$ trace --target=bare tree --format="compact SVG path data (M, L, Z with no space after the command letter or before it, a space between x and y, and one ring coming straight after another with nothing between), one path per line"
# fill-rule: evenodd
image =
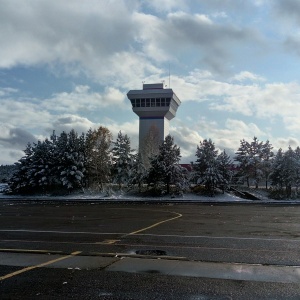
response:
M110 180L111 161L110 148L112 141L112 135L110 131L105 127L100 126L97 130L89 130L86 137L86 155L87 165L89 177L89 181L96 182L100 189L103 190L103 184L109 182Z
M162 143L161 139L160 141L160 136L158 128L154 125L152 125L149 130L147 134L144 138L142 145L140 145L140 151L143 164L147 170L150 168L150 158L153 157L158 154L159 150L159 147Z

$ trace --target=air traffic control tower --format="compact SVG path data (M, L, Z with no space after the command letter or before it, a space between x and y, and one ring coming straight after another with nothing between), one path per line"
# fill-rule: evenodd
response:
M151 127L155 126L158 130L160 140L163 142L165 138L169 133L169 121L175 117L178 108L181 102L172 89L168 88L164 89L163 83L156 84L143 84L143 90L130 90L127 94L127 96L131 102L132 106L132 110L139 116L139 146L140 150L145 140L145 138L149 131Z

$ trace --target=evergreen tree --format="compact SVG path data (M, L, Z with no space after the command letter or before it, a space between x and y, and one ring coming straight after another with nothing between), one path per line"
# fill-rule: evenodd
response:
M54 146L53 146L52 142L47 139L44 141L38 141L37 144L34 144L32 158L30 167L27 175L29 180L29 186L32 187L37 188L37 190L41 190L44 192L48 190L54 184L55 180L55 174L54 169L55 159L53 150Z
M256 188L258 188L259 182L263 177L268 178L270 171L270 159L273 155L272 150L271 152L272 147L268 142L264 143L258 140L257 137L254 137L252 142L250 143L244 140L244 139L240 141L240 146L238 150L234 159L238 162L239 172L238 176L247 180L247 185L250 186L250 178L254 181Z
M297 185L298 176L299 168L297 161L297 156L290 146L287 151L283 153L282 149L279 149L274 159L272 167L272 172L270 176L272 182L272 186L275 186L279 191L283 191L284 188L288 199L292 194L292 187Z
M139 192L141 192L142 185L146 180L147 174L148 174L144 165L143 162L142 158L141 153L137 153L137 154L133 156L133 161L132 166L129 173L129 179L128 184L131 186L137 184L139 189Z
M262 170L265 180L265 186L267 190L268 188L268 182L270 174L272 170L272 162L274 155L274 154L272 151L273 147L269 142L268 140L263 144L262 149Z
M57 144L57 150L56 154L58 158L58 164L57 169L59 173L59 178L63 186L70 190L77 188L82 188L84 179L85 167L85 157L84 150L81 143L77 133L72 129L68 135L64 132L58 137Z
M0 165L0 182L5 183L9 182L13 175L16 171L16 166L14 165Z
M219 154L217 158L217 162L219 170L220 175L220 182L218 182L222 185L223 189L223 193L224 193L231 181L232 176L232 172L230 169L231 165L232 167L232 162L229 156L224 150L221 154Z
M112 155L112 162L113 160L112 170L113 182L118 184L120 188L122 184L127 185L129 180L129 174L132 167L133 161L133 151L130 146L130 138L125 134L124 136L120 130L116 142L113 142Z
M174 139L169 134L165 139L163 143L159 147L159 151L157 155L151 158L150 163L150 167L148 175L148 183L153 183L157 189L161 184L166 186L167 192L169 195L170 191L170 185L173 184L179 188L183 189L187 183L186 170L179 165L180 159L181 157L180 152L180 148L174 143Z
M193 178L196 179L198 184L204 184L206 189L211 196L213 196L215 191L216 186L223 181L222 175L220 172L218 163L217 159L218 155L218 151L215 148L215 146L211 139L204 139L202 143L200 140L200 146L197 146L196 156L197 158L196 162L193 165Z
M296 168L296 191L298 194L298 191L300 183L300 148L299 146L295 149L294 154L295 152Z
M18 193L29 192L30 188L30 183L29 185L30 180L29 173L30 175L31 164L33 156L34 151L32 145L28 143L26 148L24 151L25 155L15 164L16 168L16 172L13 175L9 183L10 188L13 193Z
M283 160L283 164L282 168L284 181L286 192L288 198L291 197L292 193L292 186L295 186L297 183L297 172L298 174L297 166L297 162L296 158L295 153L290 146L289 146L288 150L284 153Z
M234 160L238 162L238 173L237 175L240 179L242 181L246 180L248 187L250 186L249 177L250 179L251 172L251 168L249 160L249 150L250 146L248 142L243 139L243 140L240 141L240 146L235 154L236 154Z
M280 148L277 152L272 163L272 171L270 175L271 182L272 186L274 186L280 189L281 191L283 188L284 183L283 172L283 166L284 154L282 149Z

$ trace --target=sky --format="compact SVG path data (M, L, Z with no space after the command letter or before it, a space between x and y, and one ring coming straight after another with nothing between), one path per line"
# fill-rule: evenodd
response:
M138 116L134 114L126 94L130 89L142 89L142 83L163 83L173 90L182 102L175 117L170 123L170 133L181 150L182 163L194 162L197 145L204 139L211 139L219 150L232 155L236 152L242 139L249 141L255 136L261 141L270 141L275 150L300 146L300 0L294 0L143 0L74 0L70 1L36 0L0 0L0 164L13 164L21 158L28 142L33 143L49 137L54 129L57 134L74 129L79 133L87 132L89 128L106 127L111 131L115 140L120 130L131 138L131 148L138 148Z

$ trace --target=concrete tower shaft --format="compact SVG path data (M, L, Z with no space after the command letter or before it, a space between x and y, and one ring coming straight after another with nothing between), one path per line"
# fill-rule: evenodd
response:
M169 133L169 121L175 117L178 108L181 102L171 88L165 89L162 82L157 84L143 84L143 90L130 90L127 94L127 96L131 102L132 106L132 110L138 115L140 119L139 130L139 147L141 148L145 138L149 131L151 127L157 127L160 139L162 142Z

